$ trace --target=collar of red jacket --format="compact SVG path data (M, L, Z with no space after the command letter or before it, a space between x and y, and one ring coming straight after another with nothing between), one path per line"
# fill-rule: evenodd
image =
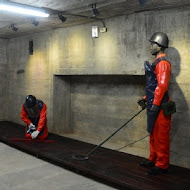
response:
M159 55L155 58L155 60L154 61L161 57L166 57L166 54L164 53Z

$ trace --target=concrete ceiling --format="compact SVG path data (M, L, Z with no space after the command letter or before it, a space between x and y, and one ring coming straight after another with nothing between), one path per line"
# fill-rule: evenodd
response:
M139 3L146 0L12 0L8 1L4 0L0 0L0 2L8 2L21 4L34 7L42 8L46 10L51 14L48 18L42 18L36 17L35 20L39 21L39 25L35 27L32 23L33 18L16 14L9 13L4 11L0 11L0 38L6 39L25 35L40 32L58 28L68 27L70 26L82 24L94 21L96 19L100 19L100 21L109 18L116 16L130 14L136 12L143 11L156 10L177 7L190 6L190 0L147 0L143 6ZM96 2L96 7L101 14L95 18L92 13L92 8L88 5L95 4ZM58 17L57 13L61 13L68 18L63 24ZM18 28L18 31L14 31L10 28L11 24Z

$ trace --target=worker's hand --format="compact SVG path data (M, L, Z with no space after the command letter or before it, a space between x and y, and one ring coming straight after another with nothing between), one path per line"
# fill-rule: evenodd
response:
M146 107L146 101L143 97L143 99L139 99L137 103L141 106L142 109L145 109Z
M36 130L36 128L34 124L32 123L30 123L28 127L30 130Z
M159 111L160 107L156 105L153 104L150 111L157 112Z
M35 131L31 134L31 138L34 139L39 135L40 131L37 130Z

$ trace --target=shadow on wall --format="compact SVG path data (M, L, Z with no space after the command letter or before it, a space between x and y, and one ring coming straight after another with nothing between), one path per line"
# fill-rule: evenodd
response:
M169 90L172 100L176 102L176 108L177 112L176 113L172 115L172 122L170 134L171 146L171 162L178 165L185 164L182 166L186 167L190 167L190 164L188 164L188 158L190 155L189 143L190 139L188 136L190 135L188 131L189 129L190 124L190 120L188 112L189 108L183 92L182 89L187 90L189 89L187 88L188 84L179 83L179 85L176 80L181 71L181 59L178 50L173 47L172 47L168 49L167 56L169 61L170 61L172 68L172 72Z

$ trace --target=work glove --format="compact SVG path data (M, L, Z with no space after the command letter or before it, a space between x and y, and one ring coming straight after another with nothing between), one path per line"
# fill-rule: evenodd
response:
M158 112L160 108L159 106L153 104L150 111L154 112Z
M142 98L144 99L139 99L137 103L140 105L143 110L146 108L146 99Z
M34 124L32 123L30 123L28 127L30 130L36 130L36 128Z
M35 131L31 134L31 138L34 139L39 135L40 131L37 130Z
M36 128L34 124L32 123L30 123L27 128L27 133L31 133L36 130Z

